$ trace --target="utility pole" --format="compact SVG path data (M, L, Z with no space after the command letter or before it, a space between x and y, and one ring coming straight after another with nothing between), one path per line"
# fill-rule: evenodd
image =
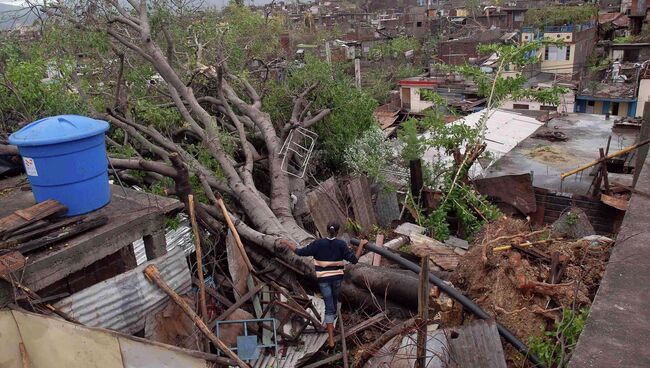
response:
M328 65L330 65L332 64L331 51L330 41L326 41L325 43L325 47L326 59Z

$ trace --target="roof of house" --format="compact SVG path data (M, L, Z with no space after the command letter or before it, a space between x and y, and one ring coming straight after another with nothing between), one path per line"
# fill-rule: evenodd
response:
M629 18L625 14L621 13L604 13L600 14L599 13L598 22L601 24L611 23L618 27L624 28L629 26Z

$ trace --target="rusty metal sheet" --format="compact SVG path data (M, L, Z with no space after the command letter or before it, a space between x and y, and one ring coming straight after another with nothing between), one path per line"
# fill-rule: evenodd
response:
M356 222L362 227L362 232L369 232L373 227L377 225L377 221L376 216L372 202L370 186L366 177L359 177L351 180L347 185L348 193L351 199L354 214Z
M601 201L605 204L620 210L623 211L627 211L629 207L629 201L623 198L616 197L607 195L605 194L601 194Z
M337 221L343 226L347 220L347 215L343 212L344 208L339 200L337 183L333 177L324 182L318 187L307 194L307 201L312 218L317 228L321 235L327 234L327 223L332 220Z
M499 199L505 203L511 205L525 215L535 212L537 209L535 194L532 183L532 179L530 174L523 174L521 175L509 175L489 178L477 179L473 181L475 187L480 194Z

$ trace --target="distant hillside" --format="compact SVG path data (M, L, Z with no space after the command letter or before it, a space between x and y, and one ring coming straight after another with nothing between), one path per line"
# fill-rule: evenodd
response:
M3 3L0 3L0 30L5 30L10 29L17 26L24 25L31 25L34 21L37 18L27 10L20 7Z

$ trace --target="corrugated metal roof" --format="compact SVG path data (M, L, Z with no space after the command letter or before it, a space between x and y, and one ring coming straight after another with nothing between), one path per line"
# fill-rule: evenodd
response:
M176 247L180 247L184 252L187 255L194 252L194 243L192 237L192 230L186 215L180 215L181 219L180 225L175 229L168 229L166 232L167 251L170 251ZM143 240L141 239L133 243L133 246L137 264L140 265L147 261Z
M191 288L191 274L184 253L179 247L175 247L167 255L141 265L134 269L99 283L72 295L56 303L56 307L69 314L87 326L101 327L131 334L144 328L145 316L162 308L168 300L168 296L155 285L146 280L142 270L149 264L154 264L159 270L162 277L173 290L180 294L187 293Z
M482 165L477 161L470 170L470 177L478 177L497 160L517 146L522 141L531 135L541 127L543 123L532 117L518 113L499 109L493 111L486 121L485 142L487 146L485 151L490 153L491 159L489 162ZM431 162L436 162L440 161L451 163L453 158L440 150L430 149L424 155L425 160ZM480 111L464 117L450 124L463 124L473 128L478 126L485 111ZM424 133L423 137L430 137L432 133Z
M292 368L305 361L320 349L327 339L327 334L313 331L313 329L307 329L301 334L300 341L304 344L298 345L292 345L288 347L285 355L278 357L277 361L272 351L261 358L252 362L251 365L254 368L263 368L274 367L281 368ZM312 302L319 314L323 315L325 307L324 302L320 297L310 296ZM308 310L311 315L314 315L312 311Z

